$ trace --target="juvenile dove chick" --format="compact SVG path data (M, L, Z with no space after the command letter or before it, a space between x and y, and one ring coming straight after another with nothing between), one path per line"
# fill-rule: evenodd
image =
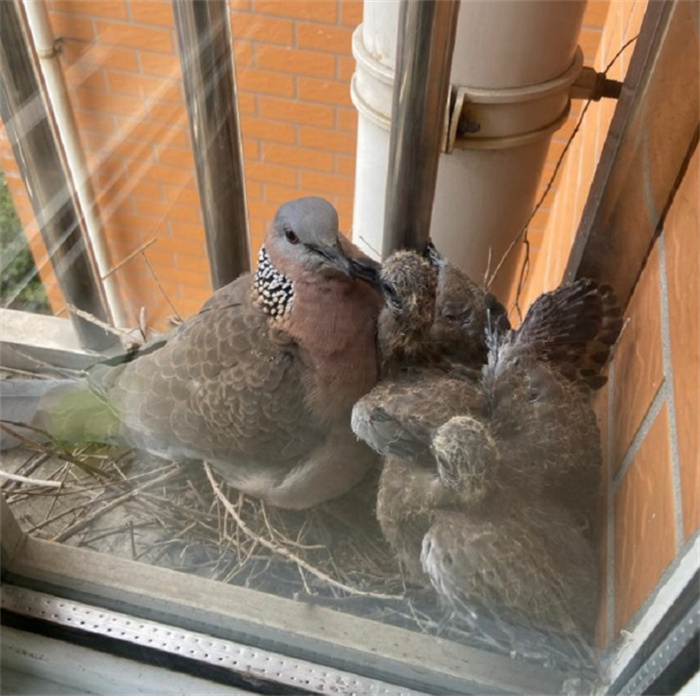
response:
M458 413L484 411L485 401L474 383L470 383L464 373L450 374L451 366L431 339L431 330L434 324L437 272L427 261L413 251L397 251L385 261L379 273L384 302L377 325L382 379L372 392L360 400L353 410L353 431L385 457L378 490L377 515L383 532L412 579L425 584L429 583L420 564L421 540L429 528L431 510L453 496L439 479L430 446L430 433ZM422 400L415 399L416 390L422 394ZM385 405L390 406L391 414L384 410ZM478 372L471 376L478 380Z
M451 263L438 252L431 240L426 246L425 255L438 274L435 320L431 328L430 337L444 355L455 361L478 369L486 362L488 351L486 342L487 330L497 330L504 333L511 328L505 308L492 293L483 290L460 269Z
M619 330L619 313L611 291L586 280L540 297L519 330L500 336L498 331L491 332L489 360L477 380L421 373L418 379L382 381L356 405L353 415L354 431L385 456L377 513L386 536L417 580L424 571L435 588L465 616L499 615L530 625L568 632L589 631L588 617L595 615L597 580L594 561L584 528L593 512L601 454L595 418L589 404L590 389L600 383L601 352L609 352ZM546 607L538 608L542 589L554 594ZM528 564L518 585L513 583L518 564ZM489 544L502 551L505 565L488 552Z
M87 382L64 383L47 388L32 422L64 440L92 440L123 443L174 459L192 458L211 462L232 486L279 507L306 508L342 494L358 482L373 461L374 454L354 437L349 425L352 406L377 381L376 324L380 306L380 296L360 278L376 273L368 259L338 234L338 213L321 198L303 198L281 205L268 232L255 275L245 274L215 293L199 312L166 339L124 358L122 365L113 360L92 368ZM3 403L3 418L12 420L12 403Z

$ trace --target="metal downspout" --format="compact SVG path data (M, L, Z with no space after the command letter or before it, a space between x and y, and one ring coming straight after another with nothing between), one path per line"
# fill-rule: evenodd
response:
M41 0L23 0L23 6L46 87L48 107L52 113L65 154L68 170L74 185L78 204L84 220L85 227L102 283L109 311L115 325L123 327L128 325L116 275L107 275L111 267L108 245L100 218L90 174L82 148L60 60L60 52L57 48L48 17L45 2Z
M417 2L402 0L400 7L396 74L394 87L392 112L394 116L391 134L387 180L387 202L382 253L385 258L397 248L422 248L430 235L430 225L441 146L444 136L445 115L449 91L449 79L460 1L456 0L424 0Z
M70 178L65 155L51 112L47 108L45 90L37 56L33 52L22 7L18 0L0 1L0 109L13 151L28 192L36 219L61 289L67 301L105 323L111 319L75 192L75 187ZM105 349L116 342L115 337L87 320L70 315L82 347L95 350Z

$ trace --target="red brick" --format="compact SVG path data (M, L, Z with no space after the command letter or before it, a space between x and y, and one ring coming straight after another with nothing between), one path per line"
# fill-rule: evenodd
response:
M239 69L243 67L248 67L253 65L253 44L250 42L237 39L234 43L235 66L238 74Z
M355 27L362 23L363 19L363 4L362 0L340 0L341 18L341 23L346 26Z
M177 125L170 123L155 123L146 121L129 119L118 119L118 125L121 137L133 139L133 140L156 141L162 146L168 144L183 147L190 147L190 140L188 131L184 125Z
M353 180L314 172L301 171L302 183L302 188L322 194L335 194L349 196L354 195L354 184Z
M195 173L192 171L154 164L150 164L146 166L135 164L130 164L127 168L130 175L144 178L144 179L158 183L176 185L186 185L195 179Z
M277 186L269 184L265 184L265 199L267 203L273 203L277 205L280 205L290 200L300 196L300 190L295 187L291 187Z
M654 247L628 306L626 314L629 320L624 329L614 355L615 373L613 417L615 430L615 457L614 468L618 467L625 452L630 444L664 379L661 321L660 278L658 252L658 247Z
M82 70L71 75L70 89L76 89L80 87L96 92L104 92L107 88L107 82L103 71L99 70Z
M315 0L311 3L307 0L255 0L252 9L257 13L275 15L310 21L335 23L337 19L337 0Z
M687 540L700 526L700 437L697 425L700 419L700 266L700 204L698 196L700 185L700 152L697 148L676 194L664 225L664 237L666 248L666 268L671 350L675 406L675 414L680 472L684 534Z
M100 149L102 152L103 156L117 157L121 157L128 161L152 162L155 157L153 143L146 141L137 141L126 138L117 140L113 138L109 142L109 144Z
M171 249L165 247L162 243L163 238L161 236L155 244L148 246L144 251L149 261L155 266L168 269L173 269L175 265L175 256ZM132 253L139 247L137 246L127 253L124 253L122 257L127 257L128 253ZM138 256L133 259L136 260Z
M183 268L200 273L202 278L209 278L210 265L208 257L205 255L199 256L179 254L175 254L176 264L177 268Z
M128 228L139 233L140 238L144 239L148 235L159 234L164 232L164 221L154 218L137 215L127 212L121 208L117 208L109 215L105 215L105 218L110 227L123 228Z
M159 148L158 155L158 161L162 164L175 167L194 170L195 166L194 157L191 149L178 148L172 147Z
M356 149L356 139L355 135L348 135L334 131L330 131L314 128L300 128L300 141L301 145L312 148L342 153L354 154Z
M338 66L336 75L337 79L347 84L349 93L349 84L355 69L355 59L351 57L339 56L336 58Z
M131 13L133 21L148 24L154 24L169 27L174 26L174 19L172 2L168 0L132 0L131 5Z
M313 169L322 171L331 172L333 168L333 155L329 153L320 151L288 146L277 144L267 143L264 147L264 161L267 162L295 166L301 169Z
M262 197L263 183L256 181L246 181L245 189L247 198L249 200L260 200Z
M176 202L183 205L200 208L200 199L198 190L194 187L179 187L163 186L163 195L164 199L173 203Z
M352 29L341 27L331 27L322 25L306 24L300 24L297 28L297 42L299 48L323 51L345 55L350 54L352 33Z
M247 162L245 168L246 177L251 179L260 181L264 183L270 182L279 183L287 185L296 185L297 181L297 168L253 162Z
M132 196L148 199L159 200L163 199L160 186L154 182L143 180L129 180L125 185L126 191Z
M325 106L308 104L268 97L260 97L258 101L260 115L271 119L332 128L334 119L333 109Z
M615 497L615 630L617 634L626 627L644 601L651 594L663 572L675 556L676 550L667 407L665 406L653 425L630 467L626 472Z
M103 0L54 0L53 7L55 11L70 13L78 15L91 15L108 18L117 19L127 19L127 14L126 5L124 0L110 0L106 2Z
M350 95L350 89L348 84L306 77L299 77L297 80L299 91L299 98L306 101L317 102L334 105L345 106L352 106Z
M173 123L181 127L185 127L188 123L188 119L186 107L184 103L156 101L149 103L148 110L150 118L154 121L169 124Z
M123 95L113 95L101 92L93 92L79 88L73 93L77 99L78 104L82 109L107 113L129 115L142 114L144 110L143 101L140 99Z
M246 138L244 138L242 144L242 150L245 161L260 161L260 145L259 141Z
M110 92L138 96L144 99L158 99L166 101L184 102L184 94L182 87L178 82L169 82L159 78L118 72L107 72Z
M338 130L355 133L357 129L357 111L354 109L338 109L337 112Z
M87 130L105 133L113 133L115 128L114 117L109 114L102 114L98 112L88 111L82 111L75 108L74 115L79 132Z
M257 106L257 97L254 95L249 93L239 92L237 96L238 100L239 113L243 115L256 115L258 111Z
M111 46L103 46L99 44L92 44L78 55L72 50L76 46L82 45L66 42L62 50L62 58L70 64L79 60L81 67L102 67L107 66L111 69L126 71L138 71L139 67L136 50L128 49L123 49ZM72 65L66 69L66 79L70 84L73 80L72 75L77 66Z
M52 12L50 15L50 22L55 36L67 40L78 40L92 42L95 37L95 26L92 18L59 12Z
M263 229L266 229L275 216L279 205L276 203L272 203L256 201L249 201L248 206L248 210L251 221L255 218L260 219L264 221L264 225Z
M296 130L295 126L289 124L243 116L241 119L241 128L244 138L251 137L271 142L278 142L288 144L294 143L296 139Z
M177 55L153 53L147 50L150 47L146 45L142 47L139 57L141 68L144 73L160 75L179 79L181 76L181 67L179 59Z
M138 49L146 49L150 51L166 53L174 53L174 46L172 32L166 29L148 26L142 26L131 24L117 24L104 20L96 20L97 35L102 43Z
M340 155L336 155L336 163L335 172L344 176L354 177L355 175L356 162L355 157Z
M291 45L293 40L293 24L290 20L275 19L251 13L231 12L232 33L235 39L239 38L267 43L283 45Z
M294 81L291 76L283 75L270 71L264 71L247 69L240 72L237 77L238 88L259 94L271 94L286 97L290 97L294 95Z
M180 222L174 221L170 221L171 235L167 240L168 247L176 253L195 256L201 256L206 254L206 245L204 237L204 231L202 227Z
M310 75L318 77L327 77L332 78L335 74L335 57L320 52L296 50L290 47L284 48L259 44L256 49L257 67L297 75Z
M341 231L345 231L349 236L350 232L353 213L354 200L350 197L343 197L336 195L333 199L333 203L338 212L340 220L340 227Z
M589 0L586 5L583 20L583 25L587 27L600 27L605 24L610 4L610 0Z
M600 28L584 27L579 35L579 45L583 52L586 63L587 64L593 63L602 37L602 32Z

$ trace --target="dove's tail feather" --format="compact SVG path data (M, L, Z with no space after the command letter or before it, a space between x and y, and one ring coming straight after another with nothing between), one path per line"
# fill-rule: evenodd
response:
M533 303L520 327L508 335L499 350L505 351L510 356L523 352L555 364L563 374L574 381L587 384L591 389L597 389L605 385L606 379L601 373L609 359L622 327L621 310L616 296L612 288L589 279L580 279L542 295Z
M13 436L11 432L17 433L23 437L38 442L44 442L51 438L71 442L85 442L90 441L111 442L117 432L118 422L105 400L88 388L83 380L52 380L12 379L0 381L0 422L4 426L0 434L0 450L9 449L22 444L22 439Z

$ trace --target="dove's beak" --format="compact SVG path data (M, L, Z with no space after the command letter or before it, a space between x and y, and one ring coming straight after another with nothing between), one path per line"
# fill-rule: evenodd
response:
M350 257L350 263L352 276L369 284L373 287L379 290L381 289L380 276L381 264L364 255L363 257Z

